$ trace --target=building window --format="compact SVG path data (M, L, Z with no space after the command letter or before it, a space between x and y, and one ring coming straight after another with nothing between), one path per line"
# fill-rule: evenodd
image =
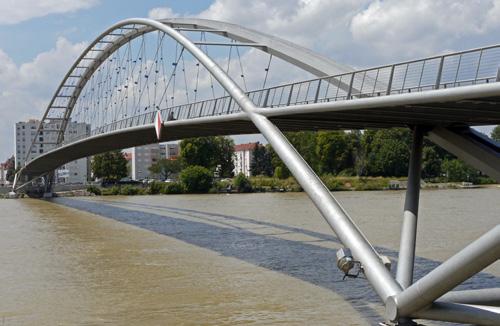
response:
M43 149L39 149L39 153L43 153Z

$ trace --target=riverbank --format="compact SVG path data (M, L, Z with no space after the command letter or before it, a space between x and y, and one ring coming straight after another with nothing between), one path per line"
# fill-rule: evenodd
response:
M277 192L302 192L303 190L293 177L283 179L259 176L247 178L236 177L231 179L224 179L215 181L208 193L254 193ZM117 185L109 187L105 187L89 186L85 191L56 193L56 195L61 197L72 196L100 195L104 196L115 195L143 195L166 194L185 194L189 193L183 185L179 182L171 182L167 183L159 182L154 182L150 184L137 186L131 185ZM340 177L328 175L321 178L324 183L330 191L370 191L393 190L404 190L406 187L406 179L402 178L370 177ZM438 183L422 182L421 189L448 189L500 187L500 185L496 184L472 185L456 182L444 182Z
M132 185L128 184L103 187L95 185L85 186L83 184L81 189L66 189L54 192L54 197L98 196L125 195L129 196L138 195L173 194L190 194L181 182L164 182L156 181L146 185ZM245 178L239 177L228 179L216 180L207 193L246 193L301 192L304 191L293 177L282 179L271 177L265 177L261 176ZM370 177L343 177L327 175L320 177L330 191L371 191L394 190L404 190L406 187L406 178ZM495 188L500 187L500 184L480 184L480 185L457 182L426 182L422 181L421 189L444 189ZM9 198L8 194L0 194L0 198ZM24 194L19 194L21 198Z

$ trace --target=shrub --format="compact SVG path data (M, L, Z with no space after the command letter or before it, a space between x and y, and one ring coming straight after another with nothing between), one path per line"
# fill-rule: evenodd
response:
M209 191L212 193L228 192L228 190L231 185L232 188L232 181L228 180L217 180L219 181L215 181L211 190Z
M358 191L363 190L380 190L387 189L389 185L389 178L376 177L374 178L361 178L353 179L353 185L354 189Z
M281 166L277 166L275 169L274 174L275 177L281 179L285 179L289 177L290 175L289 170Z
M87 187L87 191L90 193L94 194L95 195L101 195L101 189L99 187L92 185L91 185Z
M139 189L136 187L129 185L125 185L121 187L119 193L122 195L136 195L139 193Z
M243 173L239 173L235 178L234 181L234 185L239 193L247 193L252 192L252 185L250 181Z
M190 166L181 171L180 175L180 179L185 188L187 192L192 193L206 193L210 188L212 184L213 179L212 175L209 170L201 166Z
M167 183L162 186L161 191L162 194L180 194L184 192L184 188L182 184L177 182L173 182L171 183Z
M154 182L150 183L148 188L147 191L148 194L158 194L163 191L164 185L160 182L156 181L152 181Z
M321 177L322 180L326 186L330 191L337 191L344 190L344 184L339 179L334 176L330 174L326 174Z
M109 188L105 188L101 190L102 195L116 195L120 194L120 187L115 185Z

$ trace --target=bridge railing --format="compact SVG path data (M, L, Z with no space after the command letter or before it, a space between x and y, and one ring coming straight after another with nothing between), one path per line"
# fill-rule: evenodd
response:
M500 45L486 47L389 65L303 81L247 92L248 97L259 107L277 108L285 106L347 100L375 97L465 86L499 81L500 51ZM171 115L177 120L222 115L240 112L242 108L229 96L228 96L165 108L160 111L165 122ZM109 132L129 127L139 126L153 122L155 112L148 112L137 116L125 118L94 129L89 134L67 140L65 144L90 136Z

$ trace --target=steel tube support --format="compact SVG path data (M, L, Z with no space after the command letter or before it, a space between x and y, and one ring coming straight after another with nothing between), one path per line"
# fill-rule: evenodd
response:
M445 302L449 302L467 304L481 305L494 306L500 307L500 288L489 288L485 289L467 290L459 291L455 291L449 292L438 299L438 301Z
M166 32L182 45L205 66L208 71L214 76L246 114L272 146L320 211L344 245L350 248L355 258L363 264L366 276L384 303L388 297L393 296L400 292L401 288L385 267L374 249L324 184L276 126L264 116L256 112L257 108L240 87L210 58L199 48L178 32L169 27L154 21L143 19L129 19L129 23L145 24Z
M412 314L413 319L414 318L462 323L478 325L496 326L500 324L500 313L498 308L494 307L478 306L450 303L436 302L427 309Z
M380 297L385 302L387 298L401 291L400 287L382 263L377 253L334 197L311 168L297 152L278 128L265 117L257 114L250 114L250 118L266 138L279 156L287 166L302 187L309 196L344 245L352 250L353 256L363 264L366 276Z
M418 211L420 191L421 164L422 160L423 131L421 126L415 126L413 133L413 140L409 166L408 181L405 200L401 236L396 278L403 289L409 287L413 282L414 261L415 253L417 229Z
M421 310L432 303L437 299L456 286L500 258L500 224L492 229L443 263L435 269L402 292L395 296L388 299L386 303L386 317L394 321L401 317L408 317Z

